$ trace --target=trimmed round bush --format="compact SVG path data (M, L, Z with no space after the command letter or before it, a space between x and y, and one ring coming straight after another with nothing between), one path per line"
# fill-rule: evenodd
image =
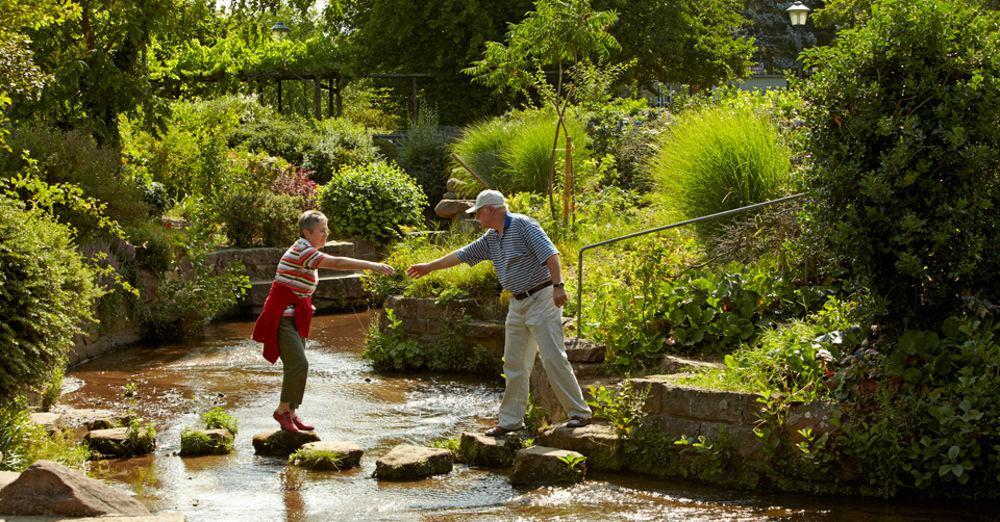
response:
M665 206L682 218L688 219L724 211L779 197L791 179L790 151L780 140L777 129L770 121L746 108L713 107L690 112L680 117L661 140L659 150L653 158L649 167ZM712 226L700 230L713 231Z
M0 195L0 318L0 386L0 396L8 398L43 385L57 367L64 363L67 351L86 323L93 320L92 311L95 300L103 293L95 283L95 273L73 246L73 231L39 209L26 210L23 203Z
M413 178L394 165L379 162L363 166L355 166L342 169L335 174L327 185L322 187L318 200L319 209L328 217L330 230L338 237L359 239L378 244L385 244L402 236L403 229L407 227L419 227L422 223L422 211L427 202L426 196Z
M303 204L302 198L288 195L278 195L268 192L237 192L226 198L220 211L220 217L226 228L226 234L232 245L239 248L256 247L285 247L295 241L300 232L297 228L297 220Z

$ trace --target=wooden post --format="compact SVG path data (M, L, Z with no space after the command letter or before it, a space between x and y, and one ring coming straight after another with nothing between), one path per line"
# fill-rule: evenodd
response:
M336 91L336 113L337 117L343 117L343 103L341 89L341 80L339 76L335 79Z
M457 153L452 153L452 157L467 171L478 181L487 189L493 188L484 179L462 160L462 158Z
M319 76L315 76L313 81L314 87L314 115L317 120L322 119L322 107L321 86Z
M411 84L412 90L411 95L412 113L412 117L415 122L418 117L418 92L417 81L416 77L411 77Z
M563 213L564 228L568 231L569 221L569 217L571 205L571 196L573 188L573 174L572 151L572 139L567 134L565 146L566 153L565 162L565 174L564 181L563 202L564 206Z
M334 97L334 80L330 79L328 83L328 89L327 112L327 116L331 119L334 115L334 110L335 106Z
M282 82L279 78L277 81L277 107L278 113L282 113Z

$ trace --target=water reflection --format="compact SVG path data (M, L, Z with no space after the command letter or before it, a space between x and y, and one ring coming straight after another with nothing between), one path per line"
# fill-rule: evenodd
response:
M946 503L886 503L868 500L756 495L626 475L597 475L577 486L524 490L512 488L503 474L459 465L449 474L418 482L384 483L371 478L376 458L400 442L426 444L437 438L485 428L495 417L501 389L496 382L448 376L377 376L360 356L369 318L366 313L316 317L308 347L310 374L301 414L315 424L322 439L353 441L367 450L360 469L340 473L311 471L288 466L282 458L254 456L251 441L254 432L276 428L269 414L276 405L281 383L281 365L269 365L260 357L259 346L246 340L253 325L246 322L213 325L203 340L153 348L136 348L93 361L74 370L69 377L69 392L62 400L78 407L120 407L126 383L138 383L137 409L157 422L158 448L152 457L96 462L97 473L135 492L153 510L181 510L189 520L238 520L242 522L284 520L602 520L990 520L997 505ZM200 414L214 405L223 405L240 421L234 455L178 458L180 434L184 427L197 424Z

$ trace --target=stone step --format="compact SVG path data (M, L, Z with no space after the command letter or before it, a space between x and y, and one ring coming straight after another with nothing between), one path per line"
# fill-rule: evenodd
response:
M577 452L586 456L589 469L600 471L617 471L623 468L624 458L622 444L618 434L613 427L607 424L595 422L583 427L575 428L566 427L565 423L545 429L539 437L539 441L542 445Z
M685 357L668 354L664 354L661 358L659 368L660 374L674 374L713 369L722 369L724 365L718 357Z
M278 429L260 432L254 435L252 442L256 454L261 455L287 457L308 443L321 441L319 437L314 431L299 431L294 433Z
M583 481L587 472L586 457L578 452L543 446L536 446L520 450L516 454L510 478L511 485L519 485L571 484Z

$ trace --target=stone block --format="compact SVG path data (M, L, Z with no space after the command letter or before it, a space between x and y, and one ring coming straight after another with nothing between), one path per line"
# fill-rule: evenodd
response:
M674 355L666 354L661 357L660 364L660 372L663 374L673 374L686 372L693 369L699 370L702 369L719 369L723 367L723 364L715 361L692 359Z
M605 360L606 347L588 340L575 338L565 338L565 342L567 357L571 362L586 363L601 363Z
M624 463L622 444L617 432L609 425L595 422L583 427L571 428L563 424L551 427L542 432L538 440L542 445L566 450L575 451L586 456L589 469L600 471L617 471L621 469Z
M360 447L350 442L324 441L306 443L289 457L289 462L293 465L315 469L338 471L358 467L364 452Z
M450 473L453 466L453 455L451 451L446 449L425 447L402 444L395 447L388 453L377 460L376 465L375 477L381 480L396 481L415 480L420 479L433 475Z
M471 466L498 468L505 468L511 466L516 452L524 447L524 435L510 434L504 437L492 437L478 433L464 432L460 438L459 454L461 461Z
M307 443L320 441L319 436L315 432L309 431L300 431L294 433L278 429L260 432L254 435L252 442L255 452L258 455L287 457L296 451Z
M516 454L510 478L511 485L534 485L567 484L576 483L584 480L587 470L586 457L577 452L542 446L537 446L520 450Z

